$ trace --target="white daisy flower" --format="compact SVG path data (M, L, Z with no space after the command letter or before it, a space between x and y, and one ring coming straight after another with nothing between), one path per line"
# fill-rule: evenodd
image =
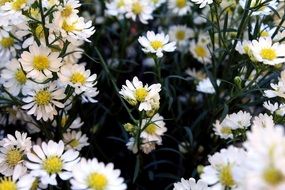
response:
M27 80L26 74L24 72L21 67L19 62L15 59L13 59L7 64L6 68L2 70L1 75L3 85L7 90L10 93L15 96L17 96L20 92L23 86L26 84Z
M79 152L69 149L71 150L64 151L64 145L63 141L55 142L50 140L48 143L43 142L40 146L35 144L32 149L34 153L28 153L27 156L29 162L26 163L27 168L31 170L31 174L40 178L41 183L53 185L57 185L56 176L59 176L63 180L69 180L72 176L71 170L79 160Z
M251 51L255 59L258 61L268 65L274 65L278 64L283 63L285 62L285 45L283 44L281 44L277 43L279 42L273 43L271 38L259 38L259 40L253 40L252 42Z
M0 37L0 56L2 60L0 62L3 63L6 61L10 60L10 59L15 57L16 55L16 49L19 49L20 47L20 46L16 44L15 39L9 36L5 37ZM0 69L2 66L1 64Z
M261 128L262 127L274 127L275 125L273 118L274 117L267 115L269 114L264 114L260 113L259 115L254 117L252 123L252 127L256 126Z
M196 90L203 93L212 94L216 93L215 89L211 82L209 78L204 78L206 79L201 80L196 87ZM217 82L217 86L219 86L221 82L221 81L217 79L216 84Z
M117 18L122 19L124 14L125 14L127 10L126 9L127 2L130 0L111 0L110 2L106 2L106 9L107 7L106 13L109 15L119 17Z
M126 85L123 85L122 88L119 93L120 93L125 100L130 104L134 106L138 104L139 104L139 108L138 106L139 111L143 110L148 111L152 110L153 105L151 101L154 99L159 101L159 93L161 90L161 85L159 84L154 84L150 86L147 85L149 84L143 85L144 84L140 81L139 81L137 77L134 77L132 81L132 82L128 80L126 81Z
M69 85L75 89L75 93L78 95L88 90L93 90L97 91L97 88L95 87L97 76L96 74L91 75L91 71L89 70L85 70L85 68L84 64L68 64L63 66L62 66L59 73L58 74L60 82L66 86Z
M81 5L79 1L77 0L64 0L63 3L64 6L60 6L59 9L59 11L62 17L65 18L76 16L79 11L78 9Z
M119 177L121 172L117 168L115 171L114 166L112 163L110 163L106 165L104 163L100 162L95 158L91 160L87 160L83 157L80 162L74 166L72 171L73 173L73 177L70 182L71 182L71 189L76 190L101 190L105 189L112 190L124 190L128 188L124 182L123 178Z
M252 117L249 112L243 111L238 111L240 112L230 114L229 116L228 114L228 119L232 122L233 126L231 127L234 129L243 128L247 128L251 125L251 121L250 123Z
M190 49L189 49L194 58L198 60L200 62L204 64L212 63L211 62L211 55L206 43L197 42L197 44L193 39L190 43Z
M278 110L279 106L279 105L276 101L273 105L270 101L267 101L263 103L263 107L270 111L272 115L276 110Z
M62 65L61 58L58 57L60 53L54 52L53 52L47 47L43 45L39 46L35 43L29 47L29 51L30 52L26 51L21 54L21 58L19 60L25 72L27 72L27 76L29 79L29 77L33 79L38 82L42 82L45 80L53 77L53 72L58 72L61 65Z
M152 20L153 18L152 14L154 9L153 5L147 0L146 1L138 0L131 0L126 2L126 18L131 18L134 22L138 18L143 24L147 24L148 22L148 20Z
M163 56L163 51L167 52L171 52L175 51L176 47L176 42L169 42L169 36L164 34L165 33L160 33L156 34L152 31L148 31L146 37L144 36L140 36L138 40L140 44L141 44L143 48L142 50L146 53L155 53L158 58L159 56L159 58Z
M209 190L208 185L202 180L201 179L197 181L197 184L196 181L194 178L190 178L187 180L186 181L183 177L181 180L181 182L174 183L174 189L172 190Z
M264 0L251 0L249 8L253 10L252 15L258 15L262 16L263 15L267 15L271 14L272 10L272 9L276 10L278 5L278 4L277 0L268 1ZM239 3L242 8L245 9L248 2L248 0L240 0Z
M22 11L27 10L31 5L34 1L35 0L12 0L10 1L6 1L5 4L0 7L0 13L1 11L0 18L0 25L4 26L13 25L17 25L26 21L26 17L22 14Z
M238 113L234 113L226 115L226 116L222 122L218 121L213 125L214 127L215 134L219 136L224 139L228 139L228 138L232 139L233 137L233 131L237 130L238 129L247 129L251 124L251 120L252 116L247 112L239 111Z
M176 41L177 45L177 46L182 47L180 46L185 47L183 46L187 45L189 38L194 37L194 33L193 30L192 30L185 25L178 25L170 27L169 32L170 41Z
M200 81L206 78L206 72L205 74L202 70L198 70L198 72L194 67L193 69L189 68L187 69L186 69L185 73L191 77L192 78L196 80Z
M32 186L32 182L33 182L35 178L28 174L24 174L26 173L26 169L20 166L16 166L14 170L13 171L13 175L10 177L1 177L0 180L0 189L3 190L30 190Z
M23 98L23 102L26 104L22 106L23 109L28 110L30 111L26 112L30 115L32 115L36 116L36 119L39 120L42 118L45 121L49 120L47 119L53 120L55 114L57 116L57 112L56 107L60 108L64 108L64 104L60 102L58 102L66 97L67 96L63 93L65 89L58 89L55 82L52 83L41 85L28 86L26 87L30 89L28 90L27 91L27 97Z
M192 2L199 5L199 8L203 8L207 5L209 5L213 3L213 0L191 0Z
M243 144L247 151L247 157L244 164L245 166L245 171L242 175L244 189L268 189L281 190L285 188L285 179L284 181L285 172L283 168L284 164L284 145L285 141L284 130L283 126L265 126L267 127L253 126L251 132L248 132L247 137L247 141Z
M30 152L31 146L31 138L27 137L27 133L21 133L17 131L15 133L15 137L9 134L8 133L7 137L0 141L1 146L0 151L0 173L6 176L10 176L13 175L13 171L14 171L16 166L20 166L23 167L25 163L25 159L24 158L27 153Z
M168 9L172 11L175 14L179 16L181 16L185 15L190 11L190 7L191 3L187 0L168 0Z
M60 12L56 12L54 15L54 19L53 23L49 24L48 27L51 31L62 36L63 38L67 40L73 44L77 44L78 39L79 40L83 40L89 42L88 38L93 35L95 31L94 26L92 26L92 21L84 22L84 18L76 15L71 16L66 18L62 16Z
M208 161L209 161L210 165L204 167L203 172L201 175L201 179L209 185L211 186L211 189L215 190L219 190L227 188L235 189L239 187L239 183L237 175L241 173L242 174L243 173L242 166L245 161L246 157L246 153L243 149L234 147L230 145L227 149L223 149L220 151L209 157Z
M80 131L77 132L73 130L74 131L68 131L65 133L63 133L63 140L65 144L66 149L73 149L79 151L84 147L89 145L88 141L88 137Z
M159 144L161 144L162 140L161 136L167 131L167 128L165 126L164 118L157 113L151 118L147 118L142 120L141 129L143 130L140 135L141 138L151 142L156 142Z
M285 98L285 70L283 70L280 75L282 76L278 78L280 79L279 80L277 84L271 83L270 84L270 85L273 90L265 90L264 92L264 96L269 97L267 98L271 98L278 97Z

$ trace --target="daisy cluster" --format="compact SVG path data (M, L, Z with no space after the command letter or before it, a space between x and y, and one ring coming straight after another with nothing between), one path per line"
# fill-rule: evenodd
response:
M128 149L129 149L134 153L138 153L139 150L142 150L146 155L152 151L156 148L156 145L162 145L162 135L168 130L165 126L164 118L157 113L160 106L160 97L159 93L161 90L161 84L153 84L149 86L146 83L145 85L135 76L132 81L127 80L125 85L123 85L119 93L130 105L135 107L140 112L140 116L139 120L134 121L134 124L128 123L124 125L125 130L132 136L127 144Z
M79 61L84 51L80 47L85 41L90 42L89 38L93 35L95 31L91 21L85 22L83 17L78 16L80 2L75 0L67 1L16 1L5 1L1 4L0 11L0 46L1 58L0 62L1 74L1 87L3 90L2 97L8 99L16 105L13 109L22 114L17 114L17 119L23 120L30 123L53 121L55 117L59 115L59 112L64 113L71 109L73 100L80 99L84 103L90 102L92 103L96 102L95 98L98 93L96 85L97 75L92 74L90 70L86 68L86 64Z
M27 136L27 133L21 133L16 130L15 136L8 134L8 136L0 141L1 146L0 157L0 172L3 176L0 180L0 188L4 190L21 190L42 189L46 189L53 186L57 186L66 180L74 190L85 189L110 189L123 190L127 188L127 187L120 175L120 170L114 168L114 166L111 162L106 165L95 158L91 159L86 159L80 156L80 152L76 148L72 148L72 145L77 143L74 141L66 144L61 140L57 142L50 140L47 142L32 142L31 138ZM77 144L83 145L80 141Z

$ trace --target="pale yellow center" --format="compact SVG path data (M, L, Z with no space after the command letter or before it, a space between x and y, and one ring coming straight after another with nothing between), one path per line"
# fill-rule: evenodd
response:
M195 52L198 57L202 57L203 58L207 56L207 53L204 47L199 45L197 45L194 49Z
M102 190L106 189L106 188L108 181L105 175L95 172L93 173L92 173L88 176L87 181L89 187L94 190Z
M43 167L45 171L46 170L49 174L52 174L60 172L62 170L63 164L62 160L57 156L52 156L48 157L43 163Z
M220 181L220 183L227 187L231 187L235 185L235 184L232 174L232 170L230 165L225 165L227 166L223 166L220 171L219 177Z
M261 50L260 54L263 59L272 60L273 60L277 57L276 52L274 49L270 48L265 48Z
M184 8L186 5L186 0L176 0L176 6L179 8Z
M23 7L27 2L27 0L15 0L12 4L12 9L16 11L18 11L22 9Z
M19 69L15 72L15 78L19 84L20 83L22 85L26 83L27 79L25 73L24 74L23 70Z
M143 8L141 4L139 3L141 2L135 2L134 4L133 2L132 8L132 12L136 14L136 15L140 14L143 10Z
M75 22L71 24L69 24L65 21L63 21L62 28L64 30L67 32L71 32L76 30L76 22Z
M52 96L50 92L46 90L41 90L37 92L35 97L35 101L38 105L43 106L45 106L49 104L52 98Z
M277 169L273 167L270 167L266 169L265 170L263 173L263 177L266 182L271 185L276 185L283 181L284 177L280 170Z
M76 139L74 139L70 141L69 145L73 148L75 148L80 144L78 140Z
M177 31L176 34L176 39L180 41L184 40L185 38L185 31L179 30L181 31Z
M221 129L221 133L224 134L228 135L231 134L232 134L232 132L231 128L227 127L222 127Z
M73 84L80 83L82 85L86 82L86 78L82 73L76 72L74 73L73 73L70 79L70 80Z
M2 38L0 41L1 46L4 48L11 48L9 47L13 46L14 42L14 39L11 37L4 37L6 38Z
M49 68L49 63L50 65L48 57L44 55L38 55L36 56L35 56L33 61L33 65L36 70L43 71L45 69Z
M21 151L17 149L12 149L8 151L6 155L6 161L9 166L13 167L17 165L22 159L23 155Z
M65 7L61 12L62 17L68 17L72 14L73 10L72 6L69 5L65 6Z
M262 37L268 37L269 35L269 33L267 31L263 30L260 35Z
M145 130L148 134L153 135L155 134L157 129L157 125L153 124L149 124L145 129Z
M163 47L163 43L162 42L158 40L153 40L155 41L151 41L150 44L154 50L157 50Z
M146 89L142 87L141 87L139 88L138 88L135 90L134 95L137 101L141 102L145 100L145 98L148 94L148 93L147 89Z
M0 179L0 190L17 190L17 188L16 184L12 181L11 177L4 177Z

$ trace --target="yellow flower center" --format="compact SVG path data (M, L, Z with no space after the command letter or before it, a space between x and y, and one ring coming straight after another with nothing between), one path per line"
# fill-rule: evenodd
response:
M61 11L62 18L63 17L68 17L72 14L73 10L72 6L68 5Z
M71 32L75 30L76 30L76 25L75 27L76 23L77 22L75 22L71 24L69 24L65 21L63 21L62 28L64 30L67 32Z
M177 31L176 34L176 39L180 41L184 40L185 38L185 31Z
M269 33L267 31L263 30L260 35L262 37L268 37L269 35Z
M162 42L158 40L153 40L155 41L151 41L150 44L154 50L158 50L158 49L163 47L163 43Z
M186 0L176 0L176 6L179 8L184 8L186 5Z
M16 149L12 149L8 151L6 155L6 162L7 162L9 166L13 167L17 165L22 159L23 154L22 153L20 150Z
M15 74L15 78L18 82L19 83L22 85L25 84L27 79L25 73L22 71L24 70L18 69Z
M9 47L13 46L14 42L14 39L11 37L5 37L7 38L2 38L2 41L1 39L0 43L3 48L11 48Z
M227 127L222 127L221 130L222 135L223 134L228 134L226 135L232 134L232 132L231 128Z
M284 177L281 172L281 171L275 168L271 167L270 167L266 169L265 170L263 173L263 177L265 181L271 185L276 185L283 181Z
M152 123L153 124L149 124L145 129L145 130L148 134L153 135L155 134L157 129L157 125Z
M59 172L62 170L63 164L62 160L57 156L51 156L47 158L43 163L43 168L50 174L58 173Z
M23 4L24 6L27 2L27 0L15 0L12 4L12 9L16 11L18 11L22 9L23 8Z
M73 73L70 79L70 80L73 84L80 83L82 86L86 81L86 77L82 74L78 72L74 72L76 73Z
M227 166L223 166L220 171L219 177L221 184L222 184L227 187L231 187L235 185L234 179L233 179L231 167L230 165L225 165Z
M37 26L35 30L36 37L39 39L43 38L44 36L43 26L41 24Z
M72 140L71 140L69 144L72 148L75 148L80 144L79 141L80 140L74 139Z
M146 89L142 87L141 87L139 88L138 88L135 90L134 95L137 101L141 102L145 100L145 98L148 94L148 93L147 89Z
M262 58L265 59L270 60L274 60L277 56L275 50L274 50L271 48L265 48L263 49L262 49L260 53Z
M49 68L49 60L47 56L43 55L37 55L39 56L35 56L33 62L33 64L34 68L40 71L44 71L42 70Z
M12 181L11 177L4 177L0 179L0 190L17 190L17 188L16 184Z
M198 57L202 57L203 58L207 56L207 53L204 47L199 45L197 45L194 49L195 52Z
M138 2L134 2L136 3L133 3L132 8L132 12L136 14L137 15L141 13L143 9L142 5Z
M106 187L108 182L106 176L102 174L100 174L96 172L95 172L93 173L92 173L88 176L87 181L88 184L90 188L92 188L94 190L104 190Z
M50 92L46 90L41 90L37 92L35 98L36 103L41 106L44 106L49 104L52 98L52 96Z

